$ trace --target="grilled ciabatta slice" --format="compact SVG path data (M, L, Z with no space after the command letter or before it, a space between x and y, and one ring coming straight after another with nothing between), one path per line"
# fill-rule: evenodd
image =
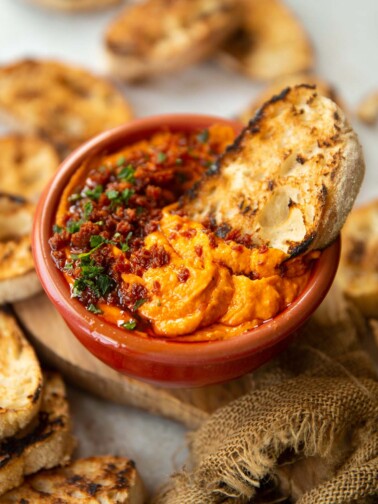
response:
M339 271L338 269L337 279L346 295L356 303L365 316L378 318L378 198L369 203L355 209L351 213L346 222L342 232L343 243Z
M25 338L21 330L12 316L0 309L0 439L11 436L31 422L37 414L41 402L42 380L42 374L38 360L33 349Z
M345 111L345 106L335 88L331 84L319 77L313 74L298 73L281 77L268 84L257 97L249 105L240 115L240 119L243 123L247 124L256 113L259 108L274 95L279 94L284 88L304 84L315 85L319 94L327 97L334 101L340 107Z
M31 249L30 235L34 211L34 205L19 197L0 193L0 304L7 302L11 302L29 297L35 294L41 290L41 286L35 271Z
M38 134L52 142L63 155L98 133L128 121L132 116L131 110L122 93L107 81L83 69L56 61L24 59L7 66L0 67L0 115L20 131Z
M114 456L100 456L77 460L67 467L47 471L43 471L36 475L28 478L22 486L0 497L0 504L18 503L23 504L29 503L58 504L93 504L97 503L106 504L142 504L146 501L143 485L132 461L128 459Z
M227 149L216 165L210 168L205 175L182 200L183 209L193 220L210 222L219 236L225 237L232 230L248 235L253 245L274 247L292 256L311 249L323 249L336 238L353 204L364 175L364 162L361 147L342 110L328 98L319 95L314 87L302 85L283 90L280 95L275 96L261 108L232 146Z
M28 0L45 7L67 11L77 12L80 11L85 11L102 9L112 5L119 4L121 0Z
M6 136L0 137L0 191L2 192L20 195L29 200L33 201L37 200L41 192L59 165L59 157L54 147L49 143L35 136L10 134Z
M59 465L68 463L75 444L72 437L68 404L66 399L64 383L57 373L47 373L44 377L44 385L42 393L42 401L40 410L35 421L11 437L0 440L0 495L22 484L25 476L39 471L43 469L48 469Z
M239 21L239 0L148 0L127 7L108 27L105 37L105 46L111 72L125 80L137 80L178 70L207 57L234 31Z
M231 65L242 72L255 79L262 80L274 79L287 74L306 71L312 68L314 64L314 54L306 31L287 6L280 0L240 0L242 11L242 19L239 30L225 44L220 55L224 62Z

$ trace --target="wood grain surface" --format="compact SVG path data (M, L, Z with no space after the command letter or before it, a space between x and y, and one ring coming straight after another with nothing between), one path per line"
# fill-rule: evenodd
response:
M141 408L155 414L161 415L178 421L191 428L197 428L211 412L235 398L243 394L247 387L249 380L248 376L225 384L193 389L166 389L157 387L132 378L127 377L113 370L89 353L73 335L46 295L42 293L30 299L13 304L15 313L37 351L43 362L61 371L67 380L77 386L108 400Z

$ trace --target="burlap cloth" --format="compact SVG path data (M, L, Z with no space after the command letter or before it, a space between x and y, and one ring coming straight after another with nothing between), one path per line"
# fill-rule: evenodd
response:
M154 500L155 504L204 504L227 503L239 504L249 502L315 504L378 503L378 379L368 353L362 349L361 340L367 333L367 325L355 308L344 300L338 290L334 288L297 341L281 356L250 376L250 392L213 413L197 431L189 435L190 466L175 474Z

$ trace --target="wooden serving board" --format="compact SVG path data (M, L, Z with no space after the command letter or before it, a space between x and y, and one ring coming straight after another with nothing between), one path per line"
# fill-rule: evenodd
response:
M214 410L241 395L245 392L249 381L248 377L235 380L226 384L193 389L166 389L154 386L132 378L127 377L113 370L89 353L73 335L46 295L42 293L30 299L13 304L15 313L37 351L42 361L61 371L68 381L103 398L122 404L132 405L157 414L179 421L191 428L198 427L208 416Z

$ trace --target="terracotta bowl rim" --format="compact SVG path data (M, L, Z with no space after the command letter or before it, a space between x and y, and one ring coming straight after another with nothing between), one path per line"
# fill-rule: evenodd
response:
M172 129L201 129L215 123L227 124L233 127L237 135L243 127L239 122L214 116L194 114L168 114L143 118L135 120L100 134L81 146L65 159L40 198L36 211L33 229L33 252L37 273L45 291L63 317L68 320L71 327L104 344L114 346L122 353L147 354L149 359L163 363L205 364L209 362L233 360L270 347L285 339L307 320L323 299L331 285L337 269L340 251L340 237L324 251L314 265L309 282L299 297L288 307L274 318L243 334L229 339L206 342L183 342L166 339L141 337L130 331L121 329L91 313L76 299L71 299L69 288L62 274L56 267L51 257L48 242L57 205L64 187L73 173L88 156L118 147L139 138L167 125Z

